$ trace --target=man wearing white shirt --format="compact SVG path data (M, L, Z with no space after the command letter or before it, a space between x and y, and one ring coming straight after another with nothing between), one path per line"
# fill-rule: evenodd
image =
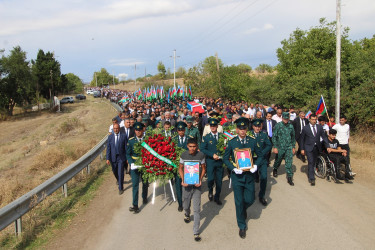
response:
M350 128L349 124L346 124L347 120L345 116L343 115L341 115L339 124L335 124L332 128L336 130L337 132L336 139L339 141L340 145L341 148L347 151L347 156L350 166L350 151L349 142L350 132ZM352 172L351 171L351 176L353 176L356 174Z
M272 119L276 121L276 123L278 123L282 121L282 109L280 108L278 108L276 114L272 116Z

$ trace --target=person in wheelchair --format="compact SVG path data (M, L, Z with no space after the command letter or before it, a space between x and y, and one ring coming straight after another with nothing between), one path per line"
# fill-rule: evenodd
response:
M350 174L350 168L346 150L341 148L339 143L337 139L336 138L337 131L334 129L330 129L328 134L328 138L326 139L324 144L328 154L329 159L334 163L336 171L336 178L339 180L344 180L347 182L353 179L353 178ZM344 163L345 165L345 176L343 177L340 170L340 163Z

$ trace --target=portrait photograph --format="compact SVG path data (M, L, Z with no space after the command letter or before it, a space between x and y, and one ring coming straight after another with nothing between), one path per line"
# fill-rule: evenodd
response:
M184 161L184 183L191 185L199 184L200 162L199 164L199 161Z
M239 149L234 151L235 159L237 166L237 168L245 171L249 171L252 167L253 169L253 161L250 147L245 149Z

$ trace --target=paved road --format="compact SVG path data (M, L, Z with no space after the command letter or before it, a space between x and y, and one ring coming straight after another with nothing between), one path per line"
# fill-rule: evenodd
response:
M74 218L71 226L59 234L47 247L53 249L190 249L194 248L219 249L374 249L375 241L375 197L374 186L361 182L360 178L352 184L337 184L319 179L315 187L311 187L307 181L306 172L307 165L294 158L295 179L295 186L291 187L287 184L283 165L281 165L278 178L271 177L271 169L269 168L268 189L266 195L269 205L265 208L257 200L248 210L249 219L248 224L247 238L242 240L239 236L235 218L235 209L232 191L228 187L229 181L225 176L222 198L224 205L220 207L213 202L208 202L206 182L204 182L204 193L202 197L201 230L202 241L198 243L193 241L192 224L185 224L183 220L183 213L178 212L176 203L171 202L169 187L167 186L167 201L164 197L164 192L162 187L157 188L155 205L149 204L142 206L140 214L133 214L128 211L131 201L131 185L129 176L126 177L126 190L122 197L118 195L112 175L108 175L105 182L101 187L96 197L85 212ZM152 190L151 186L149 192L151 200ZM256 184L256 193L260 185Z

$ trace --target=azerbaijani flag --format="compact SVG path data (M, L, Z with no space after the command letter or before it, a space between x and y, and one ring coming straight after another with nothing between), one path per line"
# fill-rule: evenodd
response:
M316 112L316 115L321 114L321 115L325 114L327 110L326 111L326 107L323 96L322 95L318 105Z
M310 116L312 112L310 110L306 113L305 118L309 119Z
M192 102L188 102L187 104L187 108L193 113L197 112L202 113L204 113L205 112L204 105L200 103Z
M224 137L225 136L229 139L231 139L235 136L230 133L226 131L224 131L223 135L224 133Z

